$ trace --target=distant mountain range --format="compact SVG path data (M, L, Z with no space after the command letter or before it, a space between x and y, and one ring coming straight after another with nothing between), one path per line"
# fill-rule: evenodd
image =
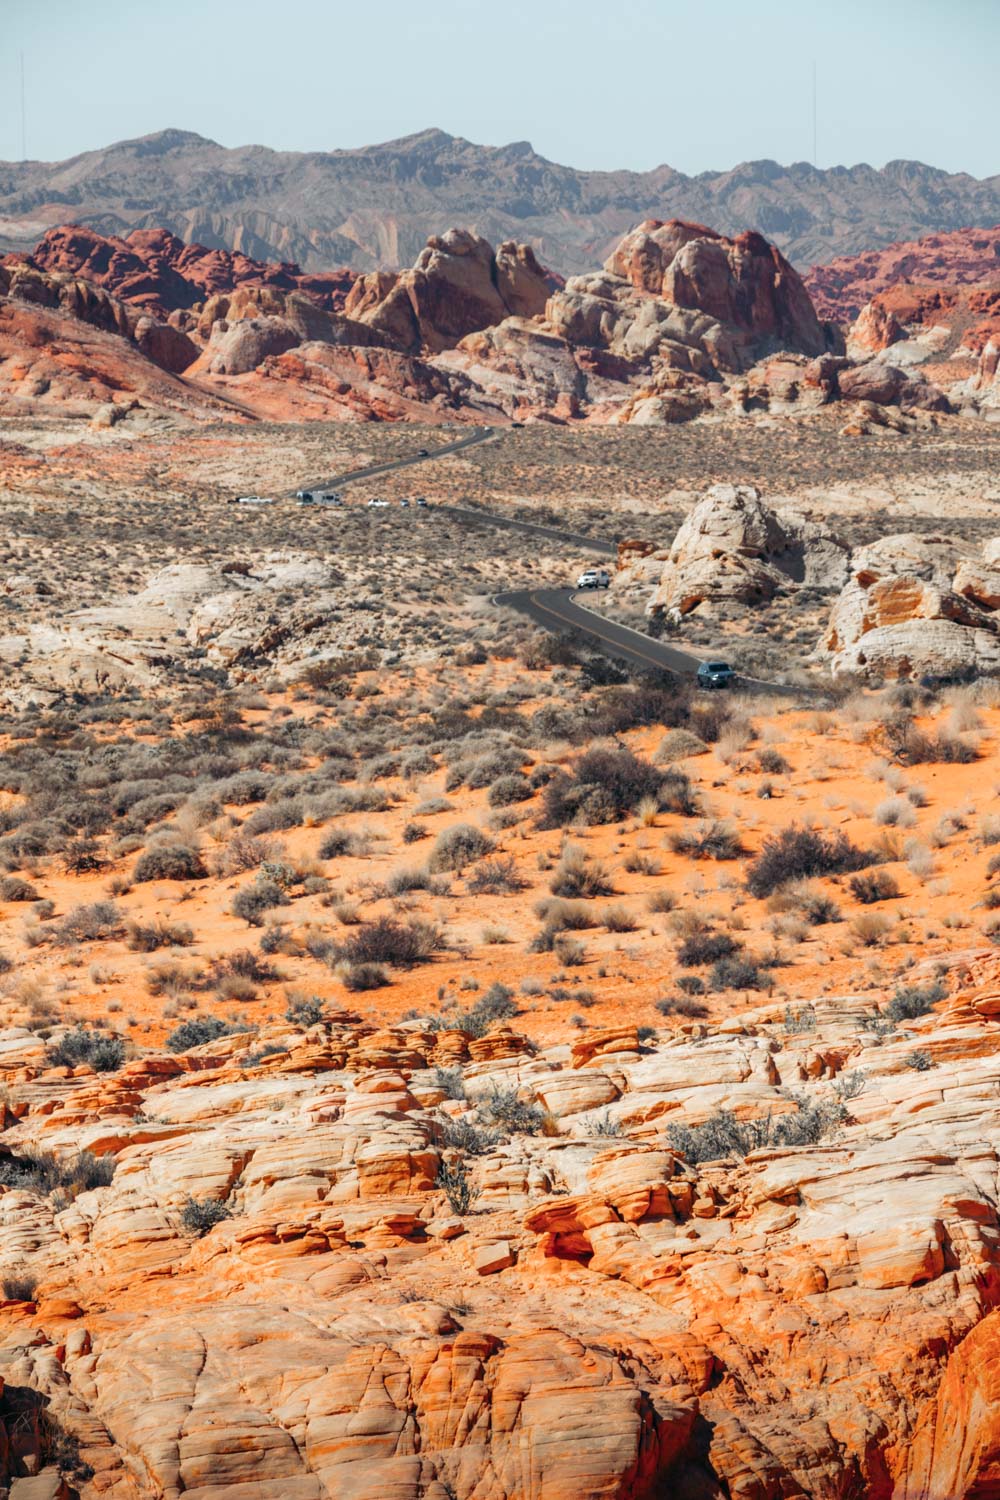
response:
M138 228L167 228L185 241L238 251L261 260L295 261L307 272L346 264L360 270L409 265L430 236L455 225L470 226L495 244L510 238L531 243L544 263L565 274L599 266L625 232L647 217L693 219L728 234L756 227L801 268L939 231L1000 222L1000 175L981 180L907 161L826 169L759 161L689 177L665 165L643 173L582 171L548 162L526 142L487 148L434 129L381 145L328 152L278 152L259 145L228 149L194 133L170 129L54 163L0 163L0 250L28 250L52 225L76 222L116 236Z

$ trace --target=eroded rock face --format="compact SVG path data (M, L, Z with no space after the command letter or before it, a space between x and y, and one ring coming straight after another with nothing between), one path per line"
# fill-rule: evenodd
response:
M908 534L884 538L851 554L848 582L833 607L822 649L832 657L833 670L862 671L893 678L972 671L994 671L1000 663L1000 615L1000 574L995 570L996 542L987 542L979 559L967 555L961 542L947 537Z
M629 1024L589 1032L567 1045L530 1047L507 1025L478 1038L410 1023L386 1027L339 1010L306 1029L277 1021L175 1054L141 1052L113 1074L48 1069L39 1037L11 1028L0 1051L10 1113L4 1152L88 1150L116 1160L113 1181L62 1203L23 1187L0 1186L0 1258L36 1275L35 1300L0 1306L0 1358L7 1381L43 1395L95 1471L80 1495L242 1497L249 1485L296 1498L503 1500L796 1493L837 1500L846 1489L912 1500L987 1493L996 1476L996 1298L1000 1275L994 1135L1000 1127L1000 1057L989 1021L997 1012L998 959L990 949L955 963L946 1000L898 1034L876 1037L861 1025L877 996L818 998L809 1032L790 1032L783 1002L745 1011L717 1027L689 1023L643 1047ZM470 1120L495 1085L549 1109L548 1135L509 1134L466 1164L479 1195L476 1213L453 1212L436 1180L441 1163L459 1158L441 1139L445 1118ZM692 1127L730 1110L741 1120L796 1114L794 1095L830 1110L850 1079L836 1127L816 1141L688 1162L669 1127ZM229 1214L198 1239L181 1216L189 1200L224 1202ZM468 1097L444 1100L436 1068L460 1070ZM934 1065L921 1073L905 1063L917 1045Z
M803 584L816 587L837 587L845 581L848 555L846 544L800 516L779 516L765 504L755 486L716 485L697 504L676 535L648 609L652 613L675 610L684 615L705 602L736 601L753 604L771 599L780 586Z
M454 347L464 336L499 324L506 316L531 317L542 311L551 286L529 246L505 242L495 254L487 241L465 229L450 229L445 235L432 237L411 270L392 275L380 271L360 278L346 301L346 314L380 332L392 346L407 352L438 351Z
M731 240L701 225L672 221L647 220L624 239L606 263L607 270L630 281L634 287L682 308L699 311L758 340L773 339L778 347L815 355L827 349L828 341L799 275L775 247L751 230Z
M102 287L119 299L162 320L172 311L193 308L210 296L224 294L248 286L306 292L314 302L330 311L339 311L355 277L349 270L304 275L294 263L265 263L235 251L185 243L165 229L135 229L124 238L102 235L93 230L72 224L50 229L28 257L20 258L42 272L66 274Z

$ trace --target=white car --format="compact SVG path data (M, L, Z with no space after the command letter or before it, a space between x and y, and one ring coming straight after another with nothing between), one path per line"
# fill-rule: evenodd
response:
M576 584L577 589L593 589L608 588L610 584L610 575L605 569L588 568L583 571L578 578Z
M273 497L251 496L239 496L235 503L243 505L269 505L274 503Z
M368 508L389 508L389 501L383 498L373 497L367 503Z

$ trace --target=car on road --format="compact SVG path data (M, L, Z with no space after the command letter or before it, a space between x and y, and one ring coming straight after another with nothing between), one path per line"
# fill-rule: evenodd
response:
M587 568L579 576L576 583L576 589L592 589L608 588L610 584L610 576L606 569Z
M428 500L422 496L417 498L415 503L418 508L426 508L428 505Z
M429 457L429 451L425 448L421 448L417 450L417 457L422 458Z
M383 498L377 497L373 497L368 500L367 504L368 508L389 508L389 501Z
M731 685L737 675L731 665L723 661L708 661L700 664L697 670L696 679L699 687L710 689L718 689L725 688Z
M334 506L342 506L344 503L342 495L338 492L324 492L319 495L321 503Z
M399 504L401 508L409 508L411 503L409 499L404 497L400 499Z
M267 497L252 495L237 497L234 503L244 505L257 506L274 504L274 499L271 497Z

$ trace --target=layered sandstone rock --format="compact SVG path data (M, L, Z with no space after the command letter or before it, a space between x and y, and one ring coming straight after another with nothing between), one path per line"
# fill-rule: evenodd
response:
M888 677L992 671L1000 664L1000 575L994 569L996 543L987 543L979 560L966 555L960 542L942 536L902 535L883 539L852 554L848 581L833 608L822 648L832 659L833 670L865 671Z
M247 287L306 292L314 303L330 311L340 311L355 276L346 270L304 275L294 263L263 263L236 251L185 243L166 229L136 229L123 238L101 235L94 230L73 224L50 229L28 257L15 257L44 272L67 274L103 288L125 303L133 305L162 320L172 311L193 308L209 297Z
M987 951L956 964L948 1000L894 1032L862 1026L887 997L838 995L816 1001L808 1033L790 1029L784 1004L765 1005L714 1026L689 1023L640 1047L635 1026L608 1026L565 1044L516 1049L509 1025L478 1039L408 1023L386 1028L336 1010L307 1030L280 1023L212 1040L181 1055L144 1053L113 1074L48 1069L36 1036L10 1031L0 1052L11 1111L4 1152L89 1150L115 1159L113 1181L61 1204L25 1187L0 1186L0 1262L36 1276L35 1301L0 1305L0 1359L8 1383L36 1393L81 1444L81 1496L238 1498L250 1487L310 1500L334 1496L519 1500L527 1492L569 1500L660 1494L808 1494L830 1500L854 1489L918 1500L987 1492L996 1472L994 1292L1000 1266L994 1127L1000 1128L1000 1054L986 1018L996 1009L997 958ZM445 1120L471 1122L494 1086L549 1107L546 1136L505 1132L489 1152L463 1161L479 1194L475 1213L452 1212L437 1179L440 1162L463 1158L441 1142ZM672 1128L721 1118L783 1120L822 1106L832 1124L806 1142L690 1161ZM228 1213L199 1239L182 1218L189 1201L222 1201ZM461 1070L467 1098L443 1102L435 1066ZM905 1061L917 1045L931 1062L920 1072Z
M359 278L345 304L346 314L378 331L392 345L408 353L437 352L454 347L464 336L493 326L509 316L530 317L543 311L550 284L529 246L505 242L495 253L487 241L465 229L450 229L445 235L433 237L411 270L392 275L380 272Z
M894 298L899 285L943 291L944 297L953 297L952 289L997 281L1000 270L1000 225L990 228L961 228L838 258L827 264L813 266L803 281L821 317L848 322L857 317L865 305L891 290Z

